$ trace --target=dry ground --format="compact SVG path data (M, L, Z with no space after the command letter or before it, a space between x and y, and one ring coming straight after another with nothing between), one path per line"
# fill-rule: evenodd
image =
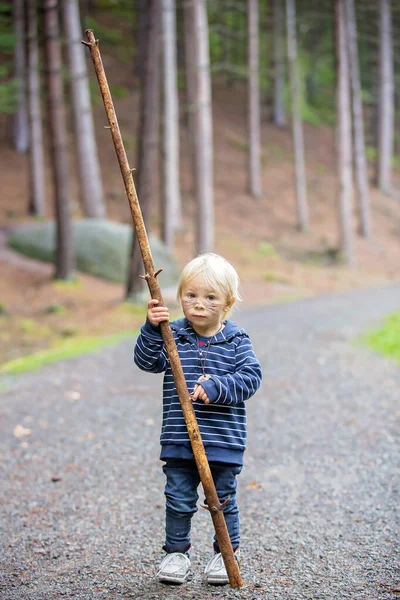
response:
M263 126L263 197L256 201L246 193L247 173L245 95L242 89L217 86L214 95L214 108L216 249L236 265L241 275L244 305L286 301L310 295L375 285L400 279L400 175L395 173L393 197L388 197L371 188L373 234L370 242L355 236L356 266L349 268L335 261L335 249L338 244L337 185L335 174L334 134L330 128L305 126L308 194L312 229L303 235L297 231L290 130L281 131L264 121ZM3 233L0 245L0 362L43 348L60 339L85 335L109 334L138 327L143 319L144 307L130 307L122 303L124 287L79 274L76 285L55 283L52 278L52 267L20 257L5 248L5 233L27 220L28 180L26 156L16 154L8 147L4 136L0 146L2 193L0 204L0 227ZM98 137L103 180L109 218L129 222L130 215L109 131L103 128L105 118L103 106L97 105L95 109L96 133ZM195 212L192 194L187 134L182 120L181 150L183 217L183 226L177 237L176 256L181 266L193 256ZM138 95L133 91L130 96L115 102L121 128L131 165L135 165L135 133ZM76 171L71 150L70 171L70 193L75 218L80 216ZM155 198L151 228L158 233L160 221L159 199ZM52 213L50 169L47 164L48 216ZM359 226L355 197L354 230ZM114 75L118 84L117 70Z

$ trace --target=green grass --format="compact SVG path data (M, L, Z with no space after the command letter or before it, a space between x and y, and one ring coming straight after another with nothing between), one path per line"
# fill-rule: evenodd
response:
M386 318L382 326L370 332L363 336L362 341L368 346L379 352L396 360L400 363L400 312L396 312Z
M269 282L273 282L284 283L290 284L291 282L290 278L281 274L277 273L273 271L267 271L264 275L264 279Z
M108 346L114 345L123 339L137 334L137 331L130 330L111 335L99 337L83 337L59 341L51 348L23 357L21 357L5 363L0 367L0 374L11 374L16 375L24 372L36 370L46 364L58 361L58 360L72 358L83 354L92 352Z
M258 253L262 255L269 256L276 256L277 253L275 249L270 243L263 241L262 240L259 244L258 249Z
M83 286L82 282L75 277L77 276L73 276L71 279L63 280L59 279L54 281L53 284L56 289L63 290L74 290L78 288L82 288Z

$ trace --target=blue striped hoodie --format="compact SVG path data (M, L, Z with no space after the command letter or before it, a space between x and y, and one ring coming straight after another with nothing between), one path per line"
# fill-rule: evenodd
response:
M204 388L210 400L210 404L204 404L201 400L193 403L201 435L209 461L217 461L235 464L243 464L243 454L246 446L247 430L245 401L255 393L260 385L262 377L260 363L256 357L248 334L229 319L224 322L225 327L214 336L205 359L206 350L201 350L210 340L196 334L186 317L170 323L180 358L188 389L190 394L202 373L202 364L205 360L205 372L212 377L201 384ZM194 459L183 415L169 362L161 335L160 327L155 327L147 320L142 327L134 349L134 361L140 369L154 373L165 372L163 388L163 416L161 436L161 460L180 458Z

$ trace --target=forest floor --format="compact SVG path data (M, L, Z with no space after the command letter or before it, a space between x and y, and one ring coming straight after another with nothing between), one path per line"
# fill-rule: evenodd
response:
M241 277L244 306L289 301L318 294L373 286L400 280L400 172L394 172L394 191L391 197L383 195L371 186L370 192L372 227L371 241L367 241L355 234L354 242L355 266L345 266L337 252L339 235L337 198L338 186L335 170L334 132L332 128L305 126L306 171L311 227L308 233L297 232L292 144L289 128L279 129L269 123L265 113L262 126L263 196L257 201L247 194L246 91L237 84L231 90L218 81L213 90L216 250L234 263ZM13 229L33 219L27 216L28 196L28 178L27 157L16 153L8 146L3 126L0 141L0 157L2 188L0 206L0 363L47 348L64 340L76 339L78 344L83 336L101 336L138 328L143 320L145 308L124 303L124 287L79 273L75 283L54 282L52 266L20 256L6 248L6 236ZM109 131L104 128L106 121L103 107L97 100L94 112L103 181L109 219L130 223L131 217ZM182 267L194 254L195 210L192 193L187 134L183 116L181 122L181 183L184 224L177 235L175 256ZM138 97L137 90L131 90L129 96L114 100L131 167L136 164L135 155ZM79 219L78 187L70 126L70 194L74 216ZM126 84L126 67L118 69L106 54L103 59L113 85ZM160 233L160 201L157 193L152 209L151 230ZM52 214L52 186L49 161L47 156L47 216ZM354 232L358 229L359 218L354 194Z

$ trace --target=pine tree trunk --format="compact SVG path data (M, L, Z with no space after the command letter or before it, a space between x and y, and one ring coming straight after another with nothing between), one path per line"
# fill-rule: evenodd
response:
M89 86L84 49L81 43L82 36L78 0L63 0L62 4L63 12L64 30L67 48L70 76L70 84L72 100L73 117L77 154L77 158L81 201L85 216L92 218L104 218L106 214L101 176L93 120Z
M194 168L195 162L195 145L194 143L196 131L195 123L196 119L196 110L197 84L195 66L195 55L193 43L193 39L195 34L194 30L193 11L188 8L184 13L183 25L184 39L184 56L186 105L185 116L187 121L189 145L191 158L193 182L193 189L195 189L195 182L194 184L195 174Z
M13 5L13 12L14 32L16 40L14 59L15 69L14 76L18 86L17 95L17 110L12 120L11 129L12 144L15 150L20 153L24 153L28 150L29 142L29 137L28 118L26 96L26 84L25 80L26 76L25 45L25 27L24 0L14 0Z
M348 56L346 40L346 22L344 0L336 0L336 46L338 71L337 94L337 154L339 185L339 215L341 238L341 251L345 260L350 264L354 264L353 236L352 191L352 152L351 141L352 137L351 124L351 113L350 90Z
M307 230L309 226L309 214L307 201L304 150L303 131L301 113L301 98L299 86L299 79L297 69L297 51L296 28L295 0L286 0L287 22L288 58L290 83L292 103L292 126L295 163L296 192L297 202L298 226L301 232Z
M147 229L151 210L151 203L155 193L155 175L157 171L157 164L159 144L160 100L160 61L161 39L162 7L159 0L148 0L148 29L146 47L146 59L142 71L141 92L140 125L137 164L137 182L138 196L144 221ZM142 270L142 260L139 246L137 242L135 231L133 230L130 265L127 283L126 297L136 297L143 288L143 281L140 277Z
M29 170L30 174L29 181L29 210L30 214L40 217L44 217L45 213L45 175L44 158L43 137L41 113L39 67L38 42L37 0L26 0L27 30L27 57L28 75L27 79L28 89L28 106L30 137L29 158Z
M357 189L358 195L360 218L360 232L363 237L369 238L371 231L367 164L365 150L363 112L359 66L357 43L357 29L354 4L354 0L345 0L348 44L349 59L352 93L352 101L354 132L354 151Z
M274 22L273 38L274 48L274 94L273 117L273 122L279 127L283 127L286 123L286 119L284 103L285 75L284 44L284 34L283 30L284 20L284 8L282 0L274 0L273 8Z
M72 228L68 179L68 156L65 113L62 77L61 73L62 67L58 18L58 4L56 0L43 0L43 26L45 46L46 74L46 85L48 109L48 120L49 126L53 177L55 190L56 236L55 277L59 279L67 279L73 277L74 259L72 239Z
M213 150L212 127L211 84L210 76L207 11L205 0L194 0L184 5L185 17L185 34L186 38L185 47L191 46L190 52L186 56L186 68L189 72L187 78L190 82L188 91L190 98L189 114L191 123L189 127L193 146L195 191L197 208L197 222L196 251L200 253L213 250L214 244L214 211L213 188Z
M390 0L380 0L380 86L379 109L378 155L378 167L377 180L378 186L384 193L391 194L391 164L393 148L394 106L394 74L392 46L392 37L391 4Z
M134 68L134 75L142 82L147 53L147 41L149 25L148 20L149 15L148 12L148 0L137 0L136 13L137 17L136 40L136 52Z
M179 111L177 81L176 36L176 13L175 0L163 0L163 61L164 115L163 158L163 239L168 248L172 250L174 246L174 235L181 222L181 203L179 173Z
M261 197L261 168L260 115L259 69L259 9L258 0L248 0L248 108L249 148L248 158L249 163L249 193L255 198Z

